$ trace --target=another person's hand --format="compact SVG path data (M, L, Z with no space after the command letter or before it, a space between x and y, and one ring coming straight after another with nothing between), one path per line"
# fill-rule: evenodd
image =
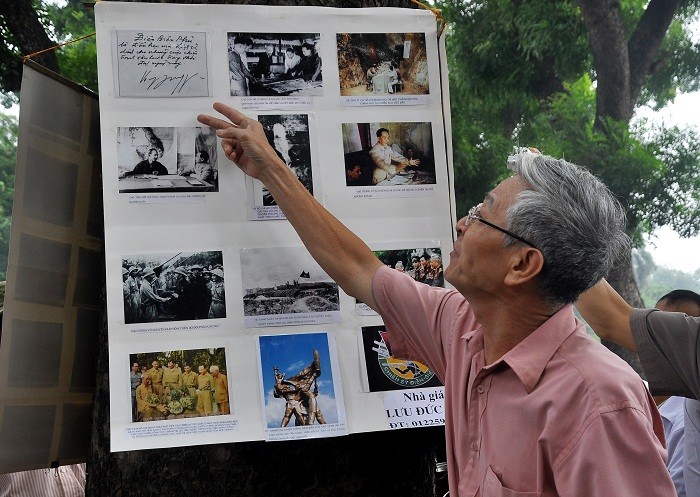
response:
M216 135L222 138L222 148L226 157L233 161L243 172L252 177L258 179L265 170L276 163L283 164L267 140L261 124L257 121L248 117L235 109L217 101L213 106L214 110L224 115L229 121L223 120L216 117L202 114L197 117L200 122L217 130Z

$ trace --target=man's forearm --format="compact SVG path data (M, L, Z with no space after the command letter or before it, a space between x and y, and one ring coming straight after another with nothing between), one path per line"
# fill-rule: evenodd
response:
M609 284L606 280L602 279L599 283L582 295L577 303L576 307L586 321L601 338L609 340L636 353L636 345L633 338L630 323L632 308Z
M260 178L268 189L312 256L319 264L340 286L345 292L361 300L371 307L377 309L371 290L372 276L382 264L364 242L347 228L323 207L313 197L298 180L292 170L279 161L276 167L268 167Z

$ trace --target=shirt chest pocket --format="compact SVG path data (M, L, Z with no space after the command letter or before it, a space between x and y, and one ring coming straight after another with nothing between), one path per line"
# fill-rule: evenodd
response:
M481 497L538 497L542 494L539 492L527 492L515 491L507 488L502 485L500 480L489 465L482 487Z

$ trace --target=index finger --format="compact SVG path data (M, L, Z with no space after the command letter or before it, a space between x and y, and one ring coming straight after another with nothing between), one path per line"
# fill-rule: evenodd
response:
M225 129L233 126L232 123L209 115L201 114L197 116L197 120L203 124L215 129Z
M246 123L244 122L249 120L248 116L242 113L234 108L224 104L220 102L215 102L213 105L214 110L222 114L230 120L234 124L238 126L242 126Z

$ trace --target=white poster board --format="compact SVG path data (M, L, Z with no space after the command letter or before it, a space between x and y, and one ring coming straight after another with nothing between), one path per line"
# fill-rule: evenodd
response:
M231 105L260 120L273 147L319 201L372 246L421 247L426 239L443 250L442 264L448 265L454 221L451 169L446 151L441 68L444 72L433 14L428 11L390 8L350 9L216 5L181 5L102 2L95 5L101 111L108 322L110 347L111 443L112 451L250 440L302 438L389 429L383 392L365 392L357 342L361 327L381 324L381 318L356 312L356 302L296 252L302 244L265 189L251 181L214 148L195 118L199 113L211 113L215 100ZM289 434L268 427L271 402L263 378L272 373L260 355L260 337L327 334L333 359L320 364L318 378L304 383L301 367L311 365L312 349L302 353L274 366L297 380L279 384L300 390L289 402L312 402L312 385L332 379L340 424L336 431L289 423ZM171 92L206 61L206 80L191 93L127 95L119 82L135 80L142 68L116 62L121 38L148 32L142 36L199 38L197 68L160 76ZM130 367L149 369L155 359L159 362L148 376L172 378L184 373L184 361L195 371L202 365L207 368L191 387L146 386L140 393L153 393L146 417L139 413L130 388ZM224 387L206 378L211 364L225 374L228 403L216 400ZM199 297L205 271L210 295L209 312ZM158 47L159 56L170 57L175 49ZM292 26L313 26L313 31L293 30ZM255 263L265 278L255 278ZM287 395L281 385L276 394Z

